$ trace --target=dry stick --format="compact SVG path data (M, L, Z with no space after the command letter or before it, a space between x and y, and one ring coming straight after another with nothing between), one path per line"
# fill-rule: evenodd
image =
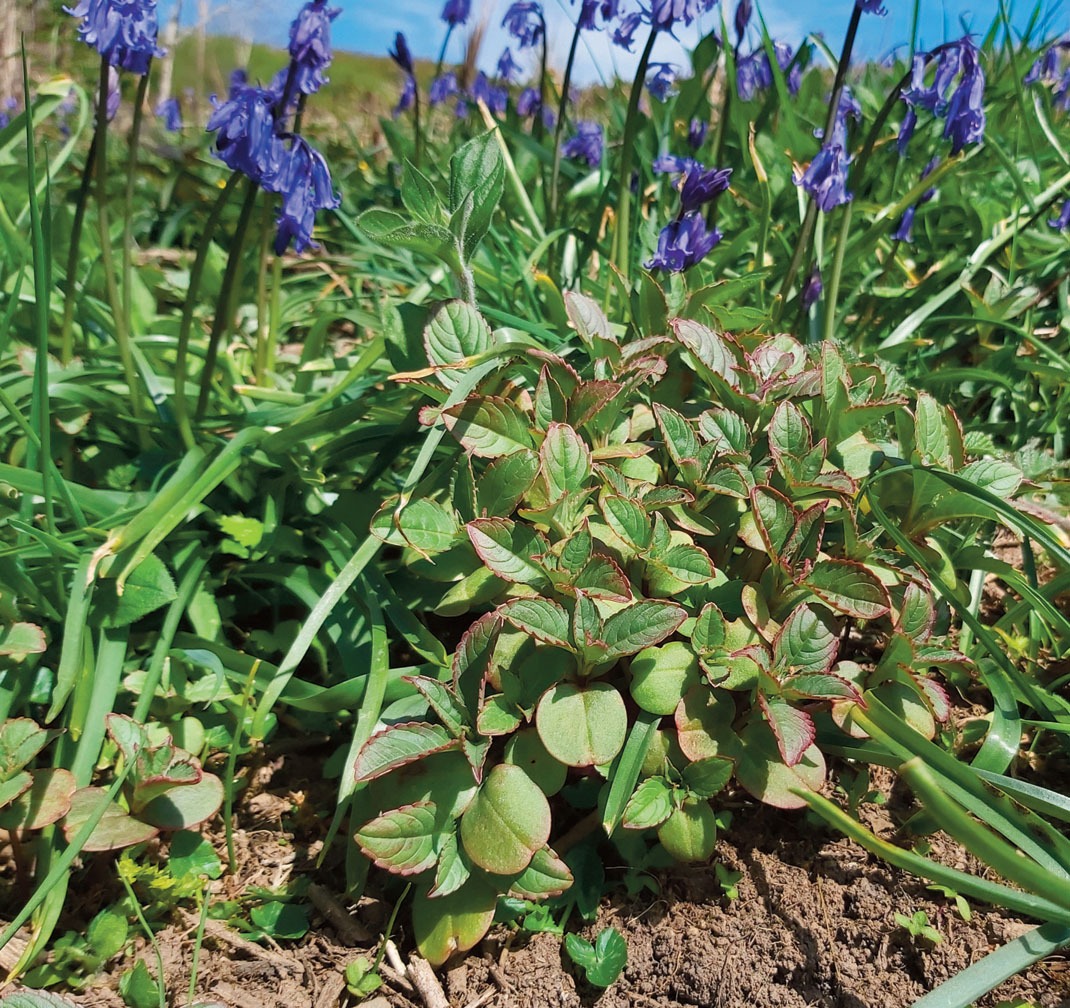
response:
M356 918L352 916L330 892L316 883L311 883L308 889L308 895L315 908L321 912L338 932L344 941L350 945L360 945L373 941L372 935Z
M450 1005L432 968L426 959L413 954L410 958L407 973L417 992L423 1001L426 1008L450 1008Z

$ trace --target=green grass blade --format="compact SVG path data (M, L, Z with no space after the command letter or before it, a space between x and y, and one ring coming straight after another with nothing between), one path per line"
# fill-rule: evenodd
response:
M633 792L650 744L657 729L660 717L641 710L631 729L624 747L614 762L609 773L610 788L602 818L602 824L607 836L612 836L620 822L625 807Z

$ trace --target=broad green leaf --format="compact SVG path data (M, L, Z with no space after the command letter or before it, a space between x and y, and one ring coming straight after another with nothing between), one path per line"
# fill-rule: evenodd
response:
M688 585L703 585L713 579L715 573L713 564L707 552L692 544L681 543L669 547L666 551L659 551L652 556L653 563L667 572L678 581Z
M936 615L932 596L918 584L912 581L908 583L904 591L896 622L896 630L914 642L921 643L927 640L931 635Z
M794 610L783 624L774 641L774 663L778 668L803 673L824 673L830 669L837 653L839 640L831 621L818 615L817 611L806 605L801 605Z
M736 766L736 777L740 784L758 800L775 807L789 809L806 807L807 802L792 790L818 791L825 780L825 760L817 746L811 745L793 767L788 767L781 757L774 734L768 724L761 720L753 720L741 731L742 754Z
M177 880L187 877L218 879L222 871L222 865L212 845L206 838L195 832L180 830L171 837L168 856L168 869Z
M68 771L61 768L37 769L32 775L32 785L20 794L9 804L0 803L0 827L9 830L36 830L56 822L69 812L73 795L77 787L75 777Z
M652 523L646 512L635 500L612 494L604 494L600 502L602 512L606 522L616 535L638 552L643 552L650 546L652 535Z
M679 467L685 462L695 460L699 450L698 439L690 422L679 413L660 404L654 402L653 409L658 426L664 439L667 450L674 463Z
M153 554L149 554L128 577L121 595L117 593L115 580L109 579L102 581L95 591L91 611L91 618L96 624L105 628L114 628L126 626L168 604L176 598L177 592L172 576L163 563Z
M506 744L504 758L506 762L520 767L540 788L548 796L556 794L564 784L567 776L567 767L548 753L539 736L537 729L528 728L512 735Z
M470 454L485 458L496 458L535 447L527 417L510 400L492 396L475 396L444 411L441 415L445 425Z
M572 872L550 847L543 847L533 855L531 862L512 884L509 891L510 895L533 900L541 899L558 895L568 889L574 882Z
M708 861L715 849L717 836L716 817L707 800L687 801L682 807L675 809L669 817L658 829L658 840L676 861L688 863Z
M448 549L456 543L460 528L454 515L442 504L427 498L419 498L409 501L402 506L399 498L393 496L374 516L371 523L371 533L384 542L398 546L408 545L424 553L439 553Z
M89 852L99 852L117 850L152 839L159 832L155 827L132 818L115 801L107 805L100 820L82 849ZM79 790L72 797L70 810L61 822L68 843L107 798L107 789L96 787L87 787Z
M196 782L170 788L147 802L138 812L138 816L154 826L167 830L188 829L198 825L217 813L224 799L223 782L214 774L204 772Z
M831 559L818 561L807 576L805 584L833 609L859 619L875 619L890 612L890 599L884 586L873 573L861 564L850 560Z
M816 731L812 718L804 711L797 709L778 697L771 697L759 691L760 705L775 736L781 757L788 767L795 766L814 742Z
M625 829L649 829L659 826L673 813L672 790L661 777L651 777L641 782L625 807L621 823Z
M736 715L736 706L731 694L726 691L700 686L691 690L681 699L674 716L680 748L689 760L696 761L719 755L735 756L738 750L738 742L733 726Z
M755 524L767 551L774 558L779 558L796 522L795 509L784 495L769 486L757 486L750 493L750 497Z
M507 875L522 872L530 863L534 854L545 845L549 837L551 822L550 809L545 795L523 770L510 764L499 764L490 771L472 803L461 818L460 837L466 853L475 864L492 874Z
M617 658L633 654L645 647L656 645L678 630L686 617L686 611L676 604L650 600L635 603L612 615L605 623L602 638L606 645L606 659Z
M715 756L706 758L690 763L684 767L682 774L685 785L694 794L704 798L712 798L723 789L731 778L735 767L734 761L725 757Z
M519 598L506 603L497 611L500 617L541 642L572 650L570 641L569 618L564 608L557 603L545 598Z
M45 633L39 625L23 621L16 621L0 629L0 655L21 663L28 655L44 653L47 645Z
M563 682L549 689L539 702L536 713L536 725L540 738L550 755L566 765L575 767L600 766L607 764L617 755L624 743L627 730L627 716L624 702L619 692L607 682L597 682L584 686Z
M714 603L707 603L700 612L696 620L692 633L692 644L700 652L711 652L724 646L726 639L726 622L720 609Z
M441 303L434 308L424 331L424 343L429 364L442 369L435 372L439 380L446 388L452 389L459 383L465 372L454 368L457 364L488 350L493 343L489 326L475 308L462 300L452 300Z
M463 635L454 655L452 663L453 686L464 708L469 711L477 710L485 681L492 669L495 650L502 627L502 621L497 612L485 614L475 621Z
M402 172L401 193L402 200L407 209L416 217L426 223L441 223L444 215L444 210L432 183L412 162L406 159Z
M129 926L125 915L109 908L98 913L90 922L86 930L86 936L89 946L101 959L106 960L118 954L129 938Z
M511 515L524 495L536 480L540 466L539 456L531 449L522 449L493 461L478 479L476 485L476 504L479 515L507 517Z
M371 736L357 755L354 771L356 781L368 781L434 753L457 747L458 743L446 728L434 724L413 722L393 725Z
M771 419L768 433L770 446L774 453L800 458L808 454L813 446L809 423L799 408L791 400L780 402Z
M413 901L412 918L413 936L420 952L433 966L440 966L454 954L472 949L483 937L492 923L498 894L492 888L473 879L456 891L435 899L417 899Z
M595 986L606 988L613 984L621 974L627 962L627 944L624 938L615 928L610 927L604 929L598 936L593 946L588 942L571 933L565 936L566 949L572 961L582 968L589 983Z
M613 337L609 322L597 301L590 297L573 291L567 291L564 295L565 306L570 323L585 344L598 355L605 355L607 345L615 345L616 341Z
M681 642L674 641L660 646L645 648L633 657L630 663L630 693L640 708L653 714L662 715L672 715L684 694L699 684L699 670L698 659L689 646Z
M551 423L539 451L543 476L546 481L550 501L554 502L565 496L579 494L584 490L592 472L592 462L590 448L571 426L560 423Z
M469 715L451 687L437 679L425 676L405 676L404 680L411 683L424 697L452 735L459 737L470 722Z
M782 689L803 698L829 700L837 700L848 699L856 702L861 701L861 694L853 684L841 676L829 673L804 674L784 677L781 681Z
M731 453L742 454L748 450L748 428L745 420L737 414L725 409L715 409L704 412L699 418L699 431L706 439L717 455Z
M486 566L498 577L511 583L530 585L538 591L549 591L552 587L550 579L542 565L533 559L549 551L545 542L530 526L503 518L485 518L468 523L467 532L477 554Z
M461 849L455 832L449 832L442 842L435 874L435 884L428 894L431 899L446 896L458 890L472 875L465 857Z
M299 904L271 900L254 907L250 912L250 921L267 934L277 939L295 940L304 936L309 931L309 922L307 910Z
M953 470L954 466L951 454L951 442L948 431L945 410L932 396L925 392L920 392L916 403L914 428L915 450L924 460Z
M19 771L0 784L0 809L15 801L32 786L34 779L33 775L26 771Z
M427 870L435 864L437 856L434 848L436 809L433 802L424 802L388 811L365 824L355 835L355 840L367 856L378 866L394 873L405 875L414 874Z
M25 767L59 732L42 728L30 718L20 717L6 720L0 728L0 779L5 780Z
M119 979L119 992L125 1004L131 1008L157 1008L161 999L159 986L150 974L144 961L139 958L131 970L124 972ZM0 1005L8 1005L7 999L2 999ZM45 1008L42 1003L39 1008Z
M477 720L477 729L481 735L492 737L510 734L518 728L522 720L522 715L516 705L508 702L502 694L496 694L488 699L479 713Z
M632 597L631 585L623 572L614 560L602 554L594 554L572 580L572 587L581 590L590 597L623 602L631 601Z

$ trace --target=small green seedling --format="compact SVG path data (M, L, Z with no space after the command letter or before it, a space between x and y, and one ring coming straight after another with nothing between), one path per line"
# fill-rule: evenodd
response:
M966 899L949 887L936 884L931 884L925 887L939 893L954 902L956 911L964 922L969 922L972 918L972 911Z
M743 873L734 871L728 869L721 863L715 864L715 872L718 883L728 900L733 901L739 899L739 894L737 885L743 877Z
M943 939L940 933L929 924L928 915L923 911L918 910L910 918L903 914L895 913L894 917L896 924L905 930L914 938L923 938L935 944L941 943Z
M603 930L597 937L593 945L575 934L568 934L565 938L565 948L573 963L582 968L588 982L595 986L606 988L614 983L622 972L627 961L627 944L624 938L615 928L610 927Z
M346 986L350 994L359 998L366 998L375 992L382 984L382 980L366 956L358 956L347 964L345 971Z

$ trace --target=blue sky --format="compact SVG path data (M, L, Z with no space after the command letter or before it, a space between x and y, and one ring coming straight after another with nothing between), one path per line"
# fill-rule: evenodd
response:
M334 46L359 52L385 53L396 31L403 30L416 57L436 58L445 30L438 17L444 0L331 0L343 10L334 23ZM807 32L823 33L833 49L838 52L854 0L824 0L820 3L795 0L768 0L760 6L773 37L797 45ZM213 29L282 45L286 42L286 24L304 0L209 0L216 13ZM921 0L920 39L924 48L961 35L965 28L982 34L998 14L999 0ZM860 56L876 58L909 39L913 9L911 0L885 0L888 16L864 15L855 49ZM582 84L613 74L630 75L638 58L610 44L607 32L585 32L577 58L576 77ZM472 0L472 24L485 17L488 27L481 53L481 64L490 70L509 39L499 24L510 0ZM571 36L574 10L571 0L544 0L553 64L563 64ZM653 58L681 62L681 44L692 44L720 20L717 6L699 22L679 32L680 39L658 38ZM1043 22L1049 36L1070 32L1070 0L1046 0ZM1033 4L1027 0L1004 0L1010 5L1012 22L1020 28L1027 23ZM458 58L463 50L463 31L457 31L450 43L450 58ZM622 0L621 10L636 9L640 0ZM726 0L726 21L731 21L735 0ZM175 0L161 0L161 14L165 16ZM185 0L183 12L191 16L194 2ZM533 54L517 54L530 62L534 72Z

